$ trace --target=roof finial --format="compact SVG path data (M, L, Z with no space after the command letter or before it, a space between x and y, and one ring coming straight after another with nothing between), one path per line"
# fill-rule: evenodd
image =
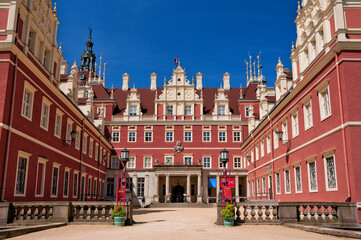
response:
M166 76L164 76L164 85L166 85Z
M301 10L300 1L298 1L298 8L297 13L300 14Z
M103 77L103 81L105 82L106 68L106 64L108 63L104 63Z
M60 43L59 46L59 50L58 50L60 55L62 55L62 51L63 53L62 48L62 43Z
M252 67L252 57L249 53L250 64L249 62L250 72L250 80L253 80Z
M56 2L54 4L53 13L56 17L57 14L57 5L56 7L57 3Z
M99 59L100 59L99 68L99 79L101 79L101 76L102 72L101 74L102 62L102 52L101 55Z
M249 64L245 59L246 67L247 81L249 80L249 71L248 64Z
M112 83L111 92L111 97L110 95L111 99L114 99L114 88Z

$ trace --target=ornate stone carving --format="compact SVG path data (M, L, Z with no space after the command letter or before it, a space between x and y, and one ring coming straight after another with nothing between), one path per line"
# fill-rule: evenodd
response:
M184 146L183 148L181 141L177 141L176 144L175 148L174 146L174 151L178 152L179 153L183 151L184 150Z

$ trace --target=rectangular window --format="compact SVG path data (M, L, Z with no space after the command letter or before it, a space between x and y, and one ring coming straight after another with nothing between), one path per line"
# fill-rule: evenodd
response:
M331 109L329 91L329 87L327 86L320 90L319 93L319 99L320 109L321 121L330 116L331 114Z
M15 194L16 195L25 195L26 191L27 172L28 162L28 158L20 156L18 158L18 164L16 181Z
M262 177L262 185L263 195L266 195L267 190L266 192L267 189L266 186L266 178L264 177Z
M138 178L137 185L137 194L138 198L140 196L144 196L144 190L145 182L145 178Z
M211 158L212 157L207 156L203 157L203 168L211 168Z
M84 135L83 138L83 153L86 154L87 152L87 135Z
M218 105L218 115L225 115L225 106L224 105L220 105L219 107Z
M137 106L130 106L130 108L129 115L132 116L136 116L137 114Z
M91 183L92 181L90 176L88 179L88 183L87 194L89 198L91 195Z
M112 132L112 142L120 142L120 132Z
M129 161L127 163L127 168L135 168L135 157L129 157Z
M69 171L65 171L64 176L64 186L63 193L64 197L68 197L69 181Z
M174 165L174 157L172 156L166 156L165 159L165 164L168 165Z
M325 157L325 161L326 183L326 190L329 191L337 190L337 181L336 172L335 161L334 156L327 156L329 157Z
M297 112L293 114L292 117L292 132L293 138L297 137L299 134L299 129L298 118L298 114Z
M35 196L38 197L43 197L44 191L45 180L46 168L46 161L48 160L39 160L43 158L40 158L39 156L38 161L37 171L36 186L36 191Z
M111 159L111 169L119 169L119 157L117 156L112 156Z
M255 181L252 181L252 196L255 196Z
M74 173L73 180L73 197L77 197L78 181L78 173Z
M167 115L172 116L173 114L173 106L167 106Z
M288 140L288 133L287 120L285 120L282 124L282 131L283 133L282 138L283 142L287 142Z
M54 135L58 137L59 138L61 138L61 131L62 119L62 115L57 113L56 115L55 124Z
M78 130L76 130L75 143L75 148L78 149L80 148L80 131Z
M242 158L240 157L235 157L233 158L234 162L234 168L242 168Z
M211 140L211 132L207 131L208 132L203 132L203 142L210 142Z
M241 132L237 131L233 132L233 142L241 142Z
M58 179L59 171L59 167L53 166L52 184L51 196L54 197L56 197L58 192Z
M245 107L245 117L249 117L249 107Z
M271 151L271 143L270 134L268 134L266 138L267 148L267 153L268 155Z
M280 177L280 173L278 173L280 172L276 173L276 194L281 194L281 184Z
M284 172L285 182L285 192L286 194L290 194L291 192L290 176L290 172L289 170L285 170Z
M153 141L152 138L153 132L145 132L145 142L152 142Z
M66 142L69 144L71 144L71 137L72 127L72 123L68 121L67 123L66 136Z
M166 142L173 142L173 132L167 131L166 134Z
M296 193L302 193L302 187L301 172L301 168L302 167L298 166L294 168L295 177L295 181Z
M220 132L218 132L218 138L219 136L218 141L221 142L226 142L226 132L222 131Z
M152 157L144 157L144 168L152 168Z
M49 105L44 102L42 104L41 118L41 122L40 125L43 129L48 130L49 115L50 107Z
M304 118L305 130L307 130L313 126L312 108L311 104L311 100L308 101L308 102L303 105L304 114Z
M96 197L97 191L97 179L94 179L93 190L93 196Z
M22 116L26 117L27 119L31 120L32 116L32 112L33 100L34 93L28 89L26 88L25 87L24 92L22 108Z
M107 178L107 189L106 193L107 197L111 197L114 196L114 178Z
M184 164L187 165L192 165L192 157L184 157Z
M279 141L278 136L276 132L278 131L277 127L275 130L274 128L273 135L274 149L277 149L279 146Z
M192 132L186 131L188 132L184 132L184 141L187 142L192 142Z
M187 116L192 115L191 108L191 106L185 106L184 113L185 111L185 115L189 115Z
M96 142L95 146L95 150L94 157L97 162L98 159L98 154L99 156L98 151L99 146Z
M317 177L316 164L315 162L311 162L309 163L308 164L308 169L309 175L308 173L309 181L309 191L312 192L317 192L318 190Z
M255 156L257 162L259 159L259 147L258 142L255 147Z
M261 153L261 157L264 157L265 154L264 149L264 143L263 138L260 143Z
M136 132L128 132L128 142L136 142Z
M260 180L258 177L257 182L257 195L258 197L261 193L261 189Z
M93 146L94 144L92 139L90 139L89 144L89 157L92 157L93 155Z

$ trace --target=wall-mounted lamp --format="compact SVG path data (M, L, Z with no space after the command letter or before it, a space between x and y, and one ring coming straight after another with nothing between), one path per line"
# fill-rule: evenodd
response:
M66 143L71 144L71 142L75 140L77 135L77 132L73 130L73 131L70 132L70 137L72 138L68 139L65 139L64 142L68 142Z

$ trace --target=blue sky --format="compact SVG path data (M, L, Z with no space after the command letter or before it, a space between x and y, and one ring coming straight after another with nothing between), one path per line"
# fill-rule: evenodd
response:
M122 74L126 72L130 75L130 86L149 88L150 84L150 75L153 71L158 74L158 87L162 87L164 76L169 80L174 66L173 59L178 56L190 80L198 72L203 73L203 87L219 87L223 73L227 72L231 73L231 87L237 87L241 84L246 85L246 67L244 61L248 59L248 52L255 57L262 51L263 71L269 86L273 86L276 75L275 67L280 56L286 68L291 68L290 53L292 41L296 40L296 29L294 21L296 16L297 0L260 0L256 1L236 0L210 0L206 1L196 0L100 0L62 0L57 3L58 16L60 23L58 33L58 42L62 44L64 58L72 65L75 58L79 64L81 54L85 47L89 26L93 29L94 49L98 63L100 54L107 63L106 76L106 86L122 87Z

